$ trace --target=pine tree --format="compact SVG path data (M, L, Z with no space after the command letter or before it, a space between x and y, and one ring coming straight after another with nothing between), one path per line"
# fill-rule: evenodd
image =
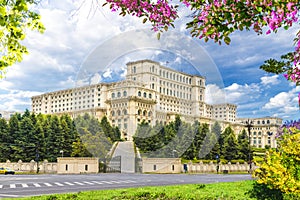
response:
M211 140L214 145L211 151L207 156L207 159L211 159L212 160L220 158L220 143L221 131L222 133L220 124L216 121L213 125L211 129Z
M48 152L48 153L47 157L50 162L52 162L56 161L56 158L60 155L60 151L61 151L63 147L64 139L62 135L62 130L60 122L57 116L56 117L55 115L50 117L50 122L47 128L45 134L47 131L47 143L46 147L47 149L51 149L51 152Z
M242 133L238 135L238 140L239 154L239 158L244 160L248 160L249 150L249 138L245 129L243 129ZM251 152L251 149L250 150Z
M36 139L37 139L34 134L34 127L31 120L30 115L29 116L25 115L23 115L21 120L17 138L15 138L16 150L16 155L15 155L18 160L27 161L27 162L35 159L35 151Z
M5 119L4 118L0 118L0 156L0 162L6 162L10 157L10 148L11 144L9 140L9 130L8 125Z
M18 161L16 157L16 153L17 149L15 142L15 138L19 137L18 136L19 128L19 121L21 118L19 113L16 113L12 115L9 120L9 133L8 140L11 145L10 146L10 156L9 160L12 161Z
M224 138L223 151L222 149L224 158L225 159L229 161L233 160L238 158L238 145L236 137L234 131L230 128L232 127L227 127L224 132L227 136Z

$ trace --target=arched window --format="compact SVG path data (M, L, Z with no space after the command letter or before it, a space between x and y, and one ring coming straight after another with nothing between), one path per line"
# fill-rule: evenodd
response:
M261 135L262 134L260 130L258 133L258 135Z
M270 120L267 120L267 124L270 124Z
M123 91L123 96L126 97L127 95L127 91Z
M265 121L263 119L262 124L265 124Z
M142 111L140 110L138 110L138 115L141 115L142 113Z
M141 94L141 91L138 91L138 95L140 98Z
M115 116L115 112L113 110L111 113L112 116Z
M147 115L147 111L145 109L143 112L143 116L146 116Z
M136 67L134 65L133 70L133 71L131 72L136 73Z
M152 94L150 92L149 94L149 98L151 99L152 98Z
M152 116L152 112L150 110L148 113L148 117L151 117Z
M144 92L143 95L144 98L148 97L147 96L146 92Z
M119 110L117 110L117 115L120 116L121 115L121 111Z
M112 93L111 97L114 98L115 98L115 93Z
M260 124L260 121L257 121L257 124Z
M117 95L117 97L121 97L121 92L118 92Z
M125 108L123 111L123 115L127 115L127 110Z

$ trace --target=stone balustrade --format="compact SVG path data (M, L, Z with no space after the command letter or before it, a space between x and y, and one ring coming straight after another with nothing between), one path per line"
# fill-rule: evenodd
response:
M11 162L8 160L4 163L0 163L0 166L3 167L7 167L12 169L17 172L35 172L37 171L37 161L36 163L33 159L29 162L24 162L20 160L17 162ZM45 161L41 161L38 163L39 165L39 172L44 173L57 173L57 163L48 162L47 160L43 160Z
M208 173L217 172L217 167L218 167L217 163L212 162L208 163L198 162L200 163L194 163L190 162L186 164L187 166L187 172L192 173ZM232 164L229 162L226 164L219 164L219 173L223 173L224 171L231 172L248 172L249 170L249 164L247 163L241 163L243 164L238 163ZM257 167L253 164L252 163L251 170L255 170Z

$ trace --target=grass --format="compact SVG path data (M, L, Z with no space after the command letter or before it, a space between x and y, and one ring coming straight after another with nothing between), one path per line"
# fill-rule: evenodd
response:
M22 200L59 200L70 199L87 200L85 199L94 200L148 200L152 199L159 200L207 200L207 199L214 200L245 199L254 199L249 196L248 192L253 189L253 185L254 181L241 181L237 182L220 183L208 184L193 184L181 185L169 186L147 187L135 188L119 189L111 190L89 191L67 194L57 194L34 197L22 198Z

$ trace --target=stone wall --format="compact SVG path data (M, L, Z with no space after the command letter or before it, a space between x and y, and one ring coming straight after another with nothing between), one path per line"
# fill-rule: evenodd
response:
M29 162L23 162L20 160L17 162L11 162L8 160L4 163L0 163L0 166L3 167L7 167L12 169L17 172L36 172L37 170L37 162L33 161L33 160ZM57 173L57 163L51 163L46 160L39 162L39 172L44 173Z
M145 173L181 173L181 166L182 166L180 158L143 158L142 161L142 172Z
M85 174L92 173L98 173L99 171L99 160L98 158L82 157L59 157L61 158L57 158L57 173L60 174L76 174L87 173Z
M248 163L239 164L241 163L231 164L230 162L226 164L219 164L219 166L215 163L212 162L208 163L199 162L201 163L194 163L190 162L186 164L187 168L187 172L192 173L208 173L217 172L217 167L219 167L219 173L223 173L224 171L224 170L230 173L231 172L248 172L250 167ZM252 164L251 167L252 170L256 169L257 167ZM183 172L184 170L184 166L182 170Z

